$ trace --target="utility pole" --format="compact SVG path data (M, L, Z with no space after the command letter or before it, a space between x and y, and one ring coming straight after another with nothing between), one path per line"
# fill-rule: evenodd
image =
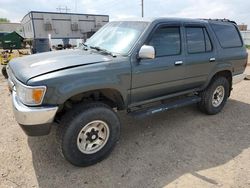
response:
M75 0L75 13L77 13L77 0Z
M144 0L141 1L141 5L142 11L141 9L142 13L142 17L144 17Z

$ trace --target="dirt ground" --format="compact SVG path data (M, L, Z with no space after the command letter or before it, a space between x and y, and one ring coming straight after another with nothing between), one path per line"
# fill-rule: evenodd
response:
M208 116L201 113L193 106L177 109L140 120L134 119L124 114L119 114L122 124L121 138L115 149L107 159L93 166L85 168L74 167L62 158L57 151L55 141L55 127L50 135L42 137L27 137L15 121L13 115L11 107L11 97L7 89L7 84L4 78L0 74L0 187L96 187L110 188L115 187L129 187L133 188L146 187L193 187L240 187L245 188L250 187L250 81L244 81L236 85L226 106L220 114L213 116ZM250 66L246 70L250 75Z

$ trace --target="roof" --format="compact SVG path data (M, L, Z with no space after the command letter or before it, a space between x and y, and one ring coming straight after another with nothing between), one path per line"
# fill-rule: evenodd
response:
M184 22L201 23L216 22L231 23L236 24L235 22L227 19L207 19L191 18L183 18L167 17L161 17L157 18L136 18L120 19L116 21L133 21L150 22L176 22Z
M168 17L162 17L154 18L156 17L150 18L142 18L138 17L140 18L132 18L120 19L117 21L136 21L149 22L162 21L166 22L171 21L185 21L196 22L200 22L204 23L206 21L197 19L186 18L182 18Z
M63 13L59 12L49 12L43 11L45 12L41 11L32 11L28 12L22 19L21 22L22 22L24 18L30 14L36 13L49 14L59 14L63 15L61 14L68 15L78 15L93 16L104 16L109 17L109 15L95 14L88 14L74 13L65 13L61 12Z
M1 23L0 24L3 25L5 24L6 25L21 25L21 23L13 22L3 22Z

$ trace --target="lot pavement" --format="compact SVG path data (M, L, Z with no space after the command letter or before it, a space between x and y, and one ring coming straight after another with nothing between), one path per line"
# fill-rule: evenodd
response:
M39 137L27 137L15 121L13 115L11 107L11 97L7 89L7 84L2 75L0 77L0 187L116 187L189 187L250 187L250 81L244 81L236 85L226 106L220 114L213 116L208 116L199 112L195 106L191 106L163 113L141 120L134 119L124 114L119 114L122 123L121 138L115 149L107 159L96 165L85 168L78 168L71 165L58 154L55 141L55 128L49 136ZM250 67L247 70L250 75Z

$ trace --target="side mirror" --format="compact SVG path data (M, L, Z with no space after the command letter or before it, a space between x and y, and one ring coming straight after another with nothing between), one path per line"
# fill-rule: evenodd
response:
M145 45L143 45L140 50L139 53L138 57L141 59L154 59L155 57L155 50L153 46Z

